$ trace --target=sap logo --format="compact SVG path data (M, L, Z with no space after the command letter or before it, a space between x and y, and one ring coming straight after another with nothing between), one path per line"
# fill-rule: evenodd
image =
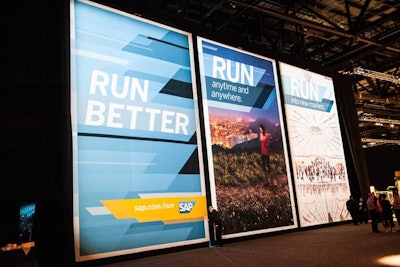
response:
M193 201L191 202L179 202L179 211L181 214L185 213L189 213L193 208L196 202L197 201Z

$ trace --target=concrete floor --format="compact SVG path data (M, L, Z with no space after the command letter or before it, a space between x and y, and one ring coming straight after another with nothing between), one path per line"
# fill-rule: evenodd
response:
M222 248L203 247L183 250L175 252L158 252L157 255L139 257L135 259L116 259L106 264L97 264L96 266L114 267L149 266L193 267L202 266L239 266L244 267L249 266L319 266L323 267L336 266L354 267L383 266L400 266L400 232L384 233L373 233L370 224L353 225L351 222L346 224L326 226L316 229L310 229L287 233L283 233L247 240L226 242ZM378 262L386 257L391 257L395 260L392 264ZM381 232L383 226L379 225Z

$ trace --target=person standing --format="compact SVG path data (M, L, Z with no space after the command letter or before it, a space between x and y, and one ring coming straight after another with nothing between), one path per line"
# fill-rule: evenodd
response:
M21 231L20 238L19 242L22 243L30 242L31 240L31 232L28 226L26 225L24 225Z
M363 222L368 223L368 214L367 210L366 203L363 198L364 197L360 197L359 200L358 206L359 212L359 219L360 225Z
M393 217L392 206L389 200L387 200L387 195L384 193L382 193L380 202L382 207L382 211L384 228L386 233L390 231L390 232L394 232L394 224Z
M260 124L259 129L260 129L260 133L259 137L261 154L261 161L263 170L266 180L266 184L269 185L268 174L270 170L270 136L266 131L264 125Z
M211 233L211 239L210 237L211 246L221 247L222 245L222 221L219 212L211 206L208 207L209 213L209 221Z
M367 207L370 217L371 221L372 231L375 233L380 233L380 231L378 229L378 218L377 209L376 198L374 192L370 192L370 193L366 202Z
M393 201L392 206L397 222L400 228L400 199L399 195L397 191L396 191L394 192L393 193Z
M381 206L382 193L378 193L380 194L374 199L376 199L377 211L377 220L379 224L379 222L381 223L383 228L385 228L384 221L382 205Z
M358 207L358 203L355 198L351 195L349 199L349 200L346 201L346 205L347 209L349 212L352 218L354 226L355 225L359 225Z

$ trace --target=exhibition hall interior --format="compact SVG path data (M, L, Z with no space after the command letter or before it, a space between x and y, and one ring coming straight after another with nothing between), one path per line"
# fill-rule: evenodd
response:
M24 4L12 3L2 18L3 29L1 85L5 93L2 104L3 152L1 191L0 266L92 266L206 248L214 244L216 226L209 222L208 206L214 206L223 222L222 240L229 244L272 238L277 239L283 234L340 227L348 231L352 218L345 205L350 196L366 198L371 191L388 194L391 201L400 175L400 5L396 0L275 1L187 0L126 1L115 0L41 0Z

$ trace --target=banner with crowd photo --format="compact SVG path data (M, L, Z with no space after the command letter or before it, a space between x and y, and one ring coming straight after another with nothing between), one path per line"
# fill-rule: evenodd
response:
M100 5L86 1L71 1L71 115L73 134L73 180L75 253L77 261L82 261L205 242L209 240L207 216L207 210L198 108L193 61L193 46L190 34Z
M297 223L285 139L276 74L276 66L273 60L256 55L199 37L197 41L204 112L205 130L209 168L212 203L220 213L223 221L223 238L227 239L235 237L288 229L297 227ZM269 168L264 169L261 153L260 130L261 124L269 137Z
M331 78L280 62L279 67L284 97L284 104L288 130L288 135L294 173L294 177L300 224L301 227L344 221L351 219L346 208L346 202L351 194L349 186L347 171L335 97L333 82Z

